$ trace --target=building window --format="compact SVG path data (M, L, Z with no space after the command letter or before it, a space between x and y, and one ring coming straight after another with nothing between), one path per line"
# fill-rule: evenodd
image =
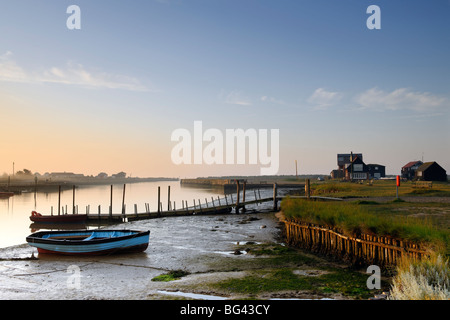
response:
M367 178L367 174L365 173L353 173L352 178L353 179L365 179Z

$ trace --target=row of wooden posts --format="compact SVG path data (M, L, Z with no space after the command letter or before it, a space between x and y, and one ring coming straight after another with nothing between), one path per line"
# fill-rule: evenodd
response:
M389 237L371 235L363 233L357 236L348 236L334 230L308 223L302 223L295 221L285 220L285 236L288 244L293 246L305 248L311 251L326 254L331 254L352 262L354 265L369 264L375 264L381 266L394 265L404 256L414 259L419 259L430 254L425 250L420 248L418 244Z
M245 212L245 205L249 203L246 200L246 182L242 182L242 202L240 197L241 189L241 184L238 180L236 181L237 195L236 200L233 199L233 194L230 194L231 202L225 194L224 198L224 204L222 205L220 197L217 197L217 201L220 207L234 207L237 212L241 211ZM277 184L273 184L273 198L262 199L261 196L260 190L253 189L254 193L254 201L250 201L253 203L258 204L258 202L273 200L273 206L274 210L277 210L278 204L278 189ZM198 199L198 204L194 198L193 201L193 207L189 207L187 200L182 200L182 206L179 210L190 210L189 208L200 211L201 212L210 209L209 207L207 198L205 198L205 206L202 207L200 199ZM58 208L57 215L68 214L68 209L66 204L64 209L61 205L61 186L59 186L58 193ZM168 185L168 198L167 211L176 211L176 202L174 201L172 206L171 195L171 189ZM126 183L123 187L121 214L124 218L126 215L125 195L126 193ZM113 216L113 184L110 187L110 202L108 214L111 219ZM158 199L157 215L158 217L163 210L163 204L161 201L161 189L158 185ZM73 189L73 195L72 214L78 214L78 205L75 204L75 191L76 187L74 184ZM145 202L145 213L150 213L150 204ZM215 199L211 197L212 208L215 208ZM134 204L134 213L138 214L137 204ZM86 214L90 214L90 204L86 208ZM98 215L101 215L101 205L98 205ZM51 215L53 215L53 207L51 207Z

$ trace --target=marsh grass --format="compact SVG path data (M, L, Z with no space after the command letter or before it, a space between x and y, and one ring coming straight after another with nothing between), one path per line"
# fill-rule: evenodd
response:
M426 259L419 261L403 260L397 267L397 274L392 280L392 286L390 292L389 299L394 300L450 300L450 294L449 290L450 286L450 276L449 261L438 254Z
M425 219L420 219L408 216L401 216L389 213L389 211L382 213L379 210L375 213L371 211L367 203L333 202L309 201L301 199L294 199L287 197L281 202L281 208L286 218L296 221L311 223L324 226L350 236L358 235L364 233L380 236L388 236L424 244L436 251L445 251L449 243L449 231L438 228L429 221ZM371 206L378 206L371 203Z
M151 281L160 282L167 282L181 279L183 277L189 274L189 273L183 270L172 270L165 274L162 274L151 279Z
M336 181L317 182L310 185L314 195L329 195L335 197L349 198L360 197L396 197L396 182L392 180L377 180L370 184L366 182L360 183L356 183ZM450 183L446 182L433 182L433 186L431 189L425 188L413 188L413 182L409 181L407 182L402 182L399 188L399 196L435 196L450 197Z

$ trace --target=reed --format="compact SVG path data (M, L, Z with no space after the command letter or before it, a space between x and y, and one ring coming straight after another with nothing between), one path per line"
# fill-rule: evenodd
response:
M388 299L393 300L450 300L450 294L449 290L450 286L450 274L449 261L440 255L433 255L428 258L417 261L412 261L406 258L397 266L397 273L392 280L392 285Z
M387 214L376 214L369 211L367 207L359 204L346 202L331 202L309 201L301 199L294 199L287 197L282 201L281 208L287 220L305 223L311 223L315 225L322 226L348 236L357 237L362 234L370 235L380 237L390 237L401 240L414 242L425 246L436 252L442 252L447 250L449 239L449 232L438 228L426 220L410 217L398 216Z

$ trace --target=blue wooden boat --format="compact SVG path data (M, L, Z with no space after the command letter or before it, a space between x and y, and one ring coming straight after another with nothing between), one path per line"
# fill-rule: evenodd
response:
M39 253L45 253L69 255L101 255L128 252L141 252L146 250L148 246L150 231L116 230L103 230L68 231L45 231L32 234L26 238L27 243L32 246L37 248Z

